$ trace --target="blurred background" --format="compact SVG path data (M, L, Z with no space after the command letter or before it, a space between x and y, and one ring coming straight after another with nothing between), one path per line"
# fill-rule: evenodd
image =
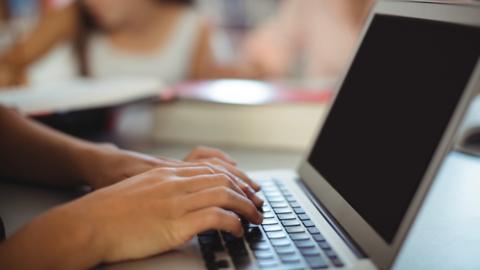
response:
M302 153L306 150L323 118L326 106L353 53L373 0L77 0L0 0L0 102L15 107L26 114L63 131L94 140L109 140L131 149L147 152L165 151L195 144L205 144L236 149L261 149ZM98 89L116 87L104 82L118 78L136 78L130 82L122 81L121 94L110 93L106 99L129 92L130 101L144 100L146 93L138 81L156 79L159 84L153 103L137 102L107 103L103 106L69 107L51 103L60 96L79 88L79 80L93 81ZM63 105L83 100L89 95L92 100L101 99L86 90L83 95L61 96ZM109 131L108 136L92 137L92 131Z
M100 60L90 59L102 53L101 49L117 49L116 54L111 53L96 58L114 62L113 57L131 58L128 64L147 56L154 56L175 66L176 70L168 72L157 69L157 75L170 83L188 79L230 77L315 81L336 78L345 66L372 1L368 0L297 0L193 0L182 1L168 0L114 1L104 0L96 1L50 0L0 0L0 11L1 26L0 49L4 54L16 43L25 42L23 52L17 48L16 54L24 53L21 74L16 75L31 83L40 82L53 78L62 80L79 74L74 62L84 61L88 71L80 71L95 76L128 72L124 69L113 67L115 63L99 65ZM139 65L131 72L155 74L151 71L145 71L147 64ZM87 52L72 52L72 47L88 46ZM128 39L139 38L138 42L124 42ZM169 50L168 45L176 46L177 50ZM21 78L10 78L15 83ZM164 52L163 59L157 57Z

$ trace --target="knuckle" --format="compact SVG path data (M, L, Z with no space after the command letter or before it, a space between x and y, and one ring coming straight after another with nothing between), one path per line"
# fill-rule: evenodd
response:
M161 174L159 175L166 174L168 172L169 172L170 169L169 169L162 167L157 167L151 170L151 172L156 175L157 175Z
M219 187L218 190L219 190L218 194L219 196L219 200L224 203L226 203L231 202L234 198L233 194L232 193L229 188L225 187Z
M209 212L207 216L207 218L211 225L212 224L217 224L223 220L222 215L223 217L223 211L221 208L217 207L212 207L212 208Z
M219 180L221 185L227 187L232 187L233 185L231 178L229 177L225 174L220 174L219 176Z

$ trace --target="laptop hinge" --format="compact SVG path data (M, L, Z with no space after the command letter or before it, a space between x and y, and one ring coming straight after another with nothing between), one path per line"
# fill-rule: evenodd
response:
M310 201L314 204L317 209L345 243L348 246L358 259L363 259L368 257L366 254L354 241L335 219L323 205L311 192L309 188L299 179L296 179L296 181L301 189L302 189L307 196Z

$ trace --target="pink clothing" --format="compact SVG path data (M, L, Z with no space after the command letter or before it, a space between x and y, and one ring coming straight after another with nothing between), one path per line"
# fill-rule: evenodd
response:
M283 4L279 9L278 14L269 20L263 25L253 32L246 42L245 47L247 59L259 66L271 76L284 76L290 72L297 62L302 62L304 76L316 78L337 77L345 67L353 52L366 11L371 1L351 0L285 0ZM361 2L369 2L365 4L357 5Z

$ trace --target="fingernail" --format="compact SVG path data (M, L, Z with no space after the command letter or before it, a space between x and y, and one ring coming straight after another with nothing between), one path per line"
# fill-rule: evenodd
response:
M263 214L262 214L259 212L258 211L259 215L257 219L257 224L262 224L263 220Z
M253 188L256 190L254 191L259 191L261 189L260 185L255 182L252 182L253 186Z
M239 232L237 236L240 237L242 237L244 235L244 231L243 227L241 227Z
M263 206L264 202L264 200L259 197L255 195L253 198L254 198L255 202L254 202L257 207L259 207Z
M260 206L263 206L264 202L264 200L257 196L257 198L259 201Z
M251 194L255 194L256 192L254 189L247 184L245 184L245 185L247 189Z

